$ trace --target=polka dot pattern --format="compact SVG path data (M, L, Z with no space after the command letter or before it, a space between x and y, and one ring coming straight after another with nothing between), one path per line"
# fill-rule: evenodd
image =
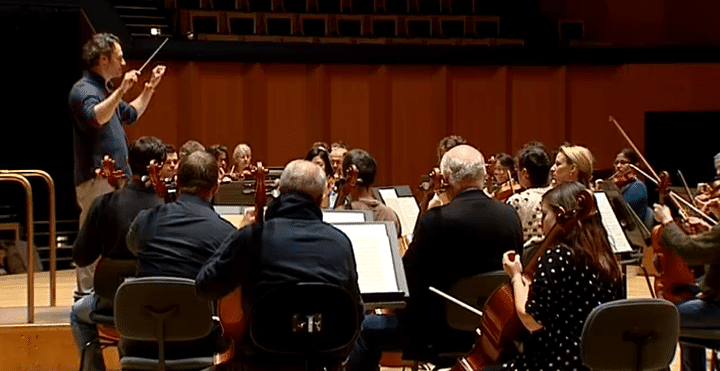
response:
M538 322L543 325L543 329L529 335L524 342L524 353L508 363L503 364L503 370L587 370L580 360L579 342L585 321L592 309L602 303L619 299L621 294L621 286L617 283L602 282L598 278L598 271L592 266L587 265L582 257L575 251L563 245L545 251L535 271L526 306L527 312Z

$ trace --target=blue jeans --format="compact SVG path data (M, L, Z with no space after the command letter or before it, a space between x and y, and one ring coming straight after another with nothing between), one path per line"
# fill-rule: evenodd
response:
M681 328L720 328L720 306L700 299L693 299L681 303L678 307L680 316ZM683 360L683 369L686 371L706 370L706 352L704 347L692 345L682 344Z
M401 351L405 342L404 320L402 316L394 315L366 315L362 324L361 333L351 354L346 367L346 371L373 371L378 370L382 351Z
M98 343L97 325L90 320L89 315L96 308L97 297L94 293L83 297L73 304L70 313L70 320L73 337L81 357L83 356L83 351L85 351L83 364L81 370L105 370L105 366L101 348ZM94 344L84 349L89 342L94 342Z

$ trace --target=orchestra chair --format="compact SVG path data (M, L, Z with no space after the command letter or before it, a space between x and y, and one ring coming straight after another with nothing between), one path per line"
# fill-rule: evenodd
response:
M98 333L98 342L101 348L118 345L120 338L115 327L115 323L113 311L113 304L116 291L124 279L130 277L134 277L136 272L136 261L133 259L116 259L102 258L97 265L93 280L94 292L101 300L101 307L96 307L89 315L90 320L97 325ZM83 363L87 347L93 343L89 342L84 347L81 356L81 366Z
M446 293L480 310L484 307L487 300L497 288L508 281L508 274L502 270L496 270L460 279L450 286ZM448 326L455 330L475 333L480 323L480 316L448 300L445 303L445 319ZM434 365L435 369L451 367L456 363L458 358L465 356L470 351L470 347L451 351L444 350L439 353L431 355L426 359L416 360L412 370L417 370L421 363L430 363Z
M716 328L681 328L679 338L680 343L701 346L712 350L711 362L711 370L720 370L717 354L720 349L720 329Z
M276 287L265 293L253 307L248 327L248 334L250 341L249 349L244 349L244 357L248 362L276 366L302 366L305 370L336 369L346 360L359 334L363 313L349 292L340 286L324 283L297 283Z
M114 306L116 327L122 339L157 342L158 354L157 359L127 355L120 357L121 369L146 370L210 370L213 363L213 355L174 359L165 359L165 342L182 342L202 339L209 335L213 328L212 311L212 303L197 297L195 291L195 280L172 277L144 277L124 281L118 289L115 299Z
M624 299L603 303L591 311L583 328L580 347L582 361L591 370L668 370L674 357L679 335L679 314L676 306L664 299Z

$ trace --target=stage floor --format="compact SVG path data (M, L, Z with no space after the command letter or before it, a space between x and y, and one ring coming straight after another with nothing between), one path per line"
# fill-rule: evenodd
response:
M73 301L73 293L76 283L75 270L63 270L57 272L57 307L49 307L49 272L40 272L35 274L35 314L36 320L34 324L27 324L27 289L27 275L23 274L0 276L0 350L0 362L3 366L3 370L77 370L79 358L73 342L69 324L69 311ZM644 277L637 274L636 266L628 266L628 297L651 297ZM105 353L109 369L117 368L117 353L114 348L108 348ZM679 370L679 352L676 352L676 358L672 366L673 371ZM393 371L402 369L391 367L382 367L382 371Z

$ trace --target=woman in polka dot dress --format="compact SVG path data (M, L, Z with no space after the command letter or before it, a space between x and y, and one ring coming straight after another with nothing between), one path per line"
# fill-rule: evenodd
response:
M502 370L587 370L580 360L580 339L585 320L592 309L602 303L622 298L622 286L621 272L599 219L596 215L581 221L554 246L542 252L530 283L522 274L523 268L519 260L507 252L503 259L504 268L511 278L518 315L530 334L524 342L524 352L513 359L502 364ZM542 228L546 236L555 224L558 211L577 208L576 194L586 188L581 183L573 182L560 185L544 195L542 202L543 219Z

